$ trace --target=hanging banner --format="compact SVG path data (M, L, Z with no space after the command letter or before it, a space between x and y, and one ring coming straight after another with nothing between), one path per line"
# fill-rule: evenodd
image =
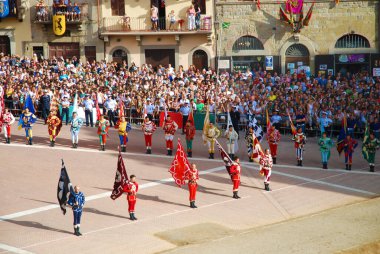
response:
M265 58L265 62L266 70L273 70L273 56L266 56Z
M60 36L64 34L66 30L66 22L65 15L54 15L53 18L53 31L55 35Z
M8 0L0 0L0 18L4 18L9 15L9 4Z
M303 0L287 0L286 5L286 9L287 13L298 14L300 14L302 12L303 6Z

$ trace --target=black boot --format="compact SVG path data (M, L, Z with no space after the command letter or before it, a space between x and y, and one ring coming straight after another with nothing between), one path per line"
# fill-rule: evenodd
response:
M253 160L250 156L249 158L249 162L253 162Z
M146 154L149 154L149 149L147 147Z
M209 153L209 159L212 159L212 155L213 154Z
M79 236L78 234L78 230L75 226L74 228L74 235Z
M323 167L321 168L326 169L326 165L327 164L323 163Z
M265 187L266 192L267 191L270 191L269 184L270 183L264 183Z
M187 152L187 157L190 157L190 152Z
M55 145L55 141L53 139L52 144L53 148Z
M135 216L134 212L132 213L133 219L133 220L137 220L137 218Z
M72 146L72 148L75 148L75 143L73 143Z
M148 150L148 154L152 154L152 152L150 148Z
M349 167L347 163L346 166L346 170L349 170Z
M192 201L193 207L191 208L197 208L196 204L195 206L195 201Z
M80 231L80 227L78 225L77 230L77 235L80 236L82 235Z
M297 160L297 166L300 166L300 160Z
M126 146L122 147L122 152L126 152L126 147L124 147Z
M276 157L273 157L273 164L276 164Z
M134 220L133 213L130 213L130 220Z
M12 143L11 142L11 138L9 136L8 138L8 144Z
M33 145L32 138L30 138L29 141L29 145Z
M192 158L192 152L190 152L189 155L190 158Z
M211 153L211 159L214 159L214 153Z
M370 165L370 172L375 172L375 166L374 165Z
M50 147L53 147L53 144L51 140L50 143Z
M167 149L167 156L170 156L170 151L171 150Z
M233 160L234 158L234 154L231 154L230 158Z
M169 156L172 156L172 150L170 148L169 152Z
M73 144L76 146L74 148L76 149L78 146L78 144L77 143Z
M302 161L301 159L300 161L300 165L298 165L302 167L303 166Z
M353 165L349 164L348 170L351 171L351 166Z
M233 194L233 198L237 199L241 198L238 196L238 191L234 191Z

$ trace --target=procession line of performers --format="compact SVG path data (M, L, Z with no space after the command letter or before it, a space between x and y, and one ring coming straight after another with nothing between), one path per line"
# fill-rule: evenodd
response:
M59 133L62 122L59 116L58 103L53 99L50 113L46 121L50 140L50 146L54 147L56 139ZM20 123L19 128L25 129L26 144L33 145L33 125L37 119L35 115L26 108L20 117ZM162 126L165 133L165 138L167 151L167 155L172 155L173 145L173 138L179 126L171 118L168 114ZM322 169L328 169L328 163L330 156L330 150L334 147L334 143L331 138L327 137L326 133L322 131L322 136L317 143L320 147ZM374 172L376 150L379 148L380 142L371 132L368 139L363 144L363 149L365 149L368 155L366 159L369 164L370 171ZM277 164L277 148L281 137L280 132L272 124L267 131L266 138L269 145L269 150L274 164ZM353 154L359 143L351 137L349 132L342 142L345 160L346 170L351 170ZM152 137L157 128L154 122L147 115L142 125L142 130L144 134L147 155L152 153ZM294 145L296 153L297 162L297 166L303 166L303 153L307 138L300 127L297 131L293 136ZM98 128L97 133L99 137L100 149L104 152L110 126L110 122L101 114L96 124ZM84 123L82 119L74 111L70 125L70 130L72 142L72 148L77 148L79 140L79 132ZM131 129L130 123L126 122L125 118L121 116L118 126L118 134L120 142L121 151L125 153L128 141L128 134ZM206 136L206 140L208 147L209 159L214 159L215 147L215 141L221 134L219 130L210 122ZM229 156L233 159L235 152L235 143L238 142L238 134L234 129L232 125L229 125L223 136L226 140L227 150ZM190 119L185 124L184 131L186 139L187 156L192 157L193 148L192 147L195 134L195 129L194 124ZM11 140L11 125L15 122L15 118L10 111L6 108L3 117L3 127L5 142L9 144ZM249 161L253 162L254 141L252 135L253 129L249 128L245 138L247 146Z

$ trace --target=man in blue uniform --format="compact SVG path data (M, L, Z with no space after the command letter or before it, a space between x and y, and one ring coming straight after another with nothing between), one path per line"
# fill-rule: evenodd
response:
M50 111L50 105L51 101L50 96L46 93L49 91L45 90L44 91L43 97L42 95L40 102L41 100L42 117L44 120L45 124Z
M74 228L74 234L77 236L81 236L80 229L80 224L82 212L83 207L85 202L85 197L84 195L81 191L80 193L80 189L79 185L74 187L74 192L71 193L68 201L68 205L72 207L74 219L74 224L73 222Z

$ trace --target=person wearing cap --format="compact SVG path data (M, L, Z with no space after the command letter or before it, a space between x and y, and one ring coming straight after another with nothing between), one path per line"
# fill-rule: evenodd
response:
M110 127L113 127L111 126L116 125L115 114L115 112L117 104L113 97L114 96L108 96L108 97L104 105L105 105L107 112L108 119L110 123Z
M230 158L234 158L235 150L235 143L237 143L238 137L238 133L234 130L233 125L229 125L227 130L225 131L224 136L226 139L227 147L227 151Z
M50 146L52 147L56 146L55 145L56 138L59 133L60 130L61 120L56 114L56 111L51 111L49 116L47 119L48 129L50 140Z
M197 208L196 204L195 206L196 194L198 185L197 182L199 179L198 169L197 168L195 163L192 163L191 166L190 170L186 172L185 179L189 180L188 181L189 197L190 204L190 208Z
M328 169L328 161L330 157L330 150L333 145L333 143L331 139L329 138L325 132L324 133L323 131L322 136L319 140L318 144L320 147L321 156L322 160L323 169Z
M90 124L92 128L93 126L93 113L94 103L92 99L90 99L88 94L86 94L83 103L85 110L86 126L88 127Z
M70 103L67 97L63 97L63 99L61 103L62 111L62 121L64 116L65 117L66 125L68 125L69 119L69 111Z
M50 111L50 107L51 99L49 95L48 96L48 92L45 88L43 95L40 100L41 104L42 113L42 117L44 120L45 125L48 117Z
M170 156L172 155L173 145L173 141L174 135L176 131L178 128L178 126L176 122L172 120L171 119L170 115L168 114L165 119L163 125L163 129L165 133L166 146L167 150L167 155Z
M271 172L273 165L273 161L270 150L269 149L265 149L264 153L260 155L259 163L261 166L260 173L263 177L264 175L264 187L266 191L270 191L271 190L269 187L270 182Z
M146 111L147 115L151 121L153 119L153 115L154 113L155 107L152 103L150 98L147 99Z
M185 127L185 133L187 149L187 155L188 157L192 157L192 145L195 134L195 130L196 131L193 123L191 119L187 120Z
M293 137L292 139L294 142L294 146L296 150L297 164L297 166L303 166L302 162L303 160L303 154L304 146L306 143L306 137L304 133L302 131L302 127L298 127L297 132Z
M120 142L121 150L122 152L126 152L126 147L128 140L128 133L131 129L131 124L125 121L125 117L121 117L118 128L118 133Z
M345 157L346 170L351 170L352 162L352 157L355 149L358 145L358 142L352 138L350 134L347 134L347 135L344 141L343 142Z
M182 131L182 135L186 134L185 133L185 126L187 122L189 114L190 114L191 108L189 105L189 100L186 99L184 105L183 104L180 108L180 112L182 115L182 124L183 122Z
M209 155L209 159L214 159L215 145L215 144L216 139L220 136L220 131L214 126L212 122L210 122L207 131L206 135L208 147Z
M266 136L269 146L273 164L276 164L277 150L278 144L281 138L281 136L280 132L276 129L274 125L271 125L269 129L267 130L267 134Z
M333 121L329 118L328 119L327 114L328 113L324 112L322 113L322 117L318 119L318 121L320 128L321 134L325 133L328 137L329 135L330 137L331 125Z
M375 160L376 150L378 150L380 146L380 141L376 138L374 133L372 131L369 135L369 137L365 138L363 142L363 146L362 151L363 151L364 159L366 159L369 164L370 172L374 172L375 170Z
M156 129L156 126L154 122L147 116L146 116L142 125L142 130L144 134L146 149L147 149L146 154L151 154L152 152L152 136Z
M5 110L3 116L3 126L4 136L7 144L10 144L11 136L11 125L15 122L15 118L8 108L5 108Z
M101 115L99 120L97 121L96 126L98 126L98 129L97 134L99 135L100 145L100 150L105 151L106 139L110 125L109 121L103 117L105 116L103 115Z
M76 149L78 147L79 137L79 133L80 129L83 124L83 120L80 118L78 116L77 112L73 112L72 117L70 124L70 130L72 141L72 148Z

